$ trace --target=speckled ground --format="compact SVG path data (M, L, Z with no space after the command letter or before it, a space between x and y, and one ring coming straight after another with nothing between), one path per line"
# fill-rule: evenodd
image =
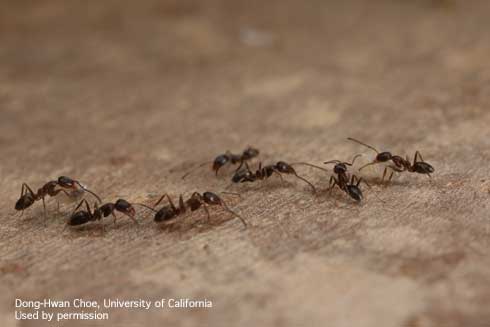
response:
M149 310L110 310L110 326L149 326L159 322L169 326L445 326L490 326L489 192L490 129L489 2L483 0L461 1L398 0L332 1L95 1L52 1L4 1L0 6L0 221L0 325L5 326L43 326L39 321L15 321L13 299L134 298L206 298L213 301L213 309ZM13 208L23 181L35 187L62 174L78 178L109 202L121 197L151 204L160 193L169 192L173 198L196 191L223 191L229 182L230 168L216 178L205 169L183 181L179 177L190 168L228 149L238 152L248 145L259 147L264 164L279 160L306 161L320 165L327 159L348 159L366 149L345 140L348 135L410 157L417 149L436 169L433 179L408 173L397 177L391 185L379 185L380 169L365 172L374 189L363 188L367 199L357 206L339 192L327 195L328 174L300 166L298 172L315 183L321 191L314 197L303 183L287 176L285 186L278 179L229 189L242 194L242 199L223 194L223 198L250 223L248 230L222 210L212 209L212 222L207 224L204 211L188 215L172 230L156 228L149 213L138 210L139 226L122 217L114 227L108 219L104 235L97 226L63 232L63 222L74 206L66 203L57 214L55 199L48 200L48 219L44 224L40 202L20 216ZM74 321L62 325L98 325L93 322Z

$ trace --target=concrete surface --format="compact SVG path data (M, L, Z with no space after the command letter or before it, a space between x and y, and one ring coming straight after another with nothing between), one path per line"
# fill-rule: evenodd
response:
M47 323L14 320L14 299L105 299L207 298L213 301L213 309L149 310L110 310L110 321L103 325L134 326L253 326L490 326L489 192L490 124L489 100L490 2L482 0L462 1L397 0L333 1L58 1L3 1L0 7L0 268L0 321L2 326L43 326ZM238 152L249 144L260 148L263 162L302 160L317 164L330 159L347 159L365 149L344 139L350 135L384 149L410 156L418 149L436 169L433 179L404 173L390 185L380 185L372 175L373 191L365 188L366 200L357 206L340 193L312 195L302 183L288 177L284 187L277 178L258 184L231 188L244 198L223 197L252 225L246 230L228 214L213 208L211 224L206 223L204 211L190 214L172 231L156 228L149 213L139 211L140 226L122 217L114 228L109 219L103 236L96 225L62 234L64 220L74 206L65 204L58 215L55 200L48 200L48 219L45 227L39 202L20 217L14 208L23 181L34 187L60 175L76 177L109 201L119 197L149 203L165 191L174 197L196 191L223 191L232 170L224 171L218 179L205 169L183 182L179 177L188 169L228 149ZM328 182L328 174L298 166L298 171L324 190ZM95 326L96 322L71 321L60 325Z

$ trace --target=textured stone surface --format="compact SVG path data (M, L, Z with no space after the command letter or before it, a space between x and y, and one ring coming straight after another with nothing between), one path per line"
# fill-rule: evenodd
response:
M206 298L213 300L213 310L111 311L111 324L131 327L160 320L171 326L297 326L301 325L364 326L488 326L490 322L489 192L490 129L489 2L483 0L461 1L162 1L3 1L0 12L0 182L0 320L2 326L40 326L39 322L14 322L14 297L71 299L77 297L100 299L108 297L157 299L173 297ZM150 215L140 212L140 226L122 217L115 227L108 221L106 235L101 235L97 226L62 233L63 220L74 206L63 205L58 215L55 200L48 200L49 216L45 227L39 202L20 218L13 208L23 181L34 187L62 174L77 177L107 200L154 201L156 195L167 191L173 196L204 190L222 191L228 184L229 169L217 179L206 169L184 181L179 177L192 166L228 149L238 152L248 144L261 148L263 162L303 160L318 164L330 159L346 159L365 149L344 140L348 135L410 157L418 149L436 169L433 179L405 174L383 187L371 176L373 191L365 189L366 202L356 206L340 193L312 195L302 182L290 178L284 187L276 177L267 182L231 188L244 198L224 197L252 226L244 231L239 222L220 210L212 210L212 226L206 223L203 211L189 215L172 231L156 229ZM299 166L298 171L325 190L329 175ZM383 170L374 169L366 174L377 175Z

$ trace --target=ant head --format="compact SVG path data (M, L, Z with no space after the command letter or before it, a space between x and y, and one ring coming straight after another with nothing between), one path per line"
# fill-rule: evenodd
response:
M244 160L248 160L258 156L260 152L259 151L258 149L251 147L249 147L243 151L242 158Z
M351 198L352 198L358 202L362 201L363 195L361 190L358 186L350 184L351 185L347 185L347 192Z
M229 155L225 154L223 154L216 157L213 163L213 170L217 172L219 169L227 163L228 163L230 159Z
M285 162L281 161L280 161L276 163L275 167L279 172L289 174L295 174L295 171L293 167Z
M169 220L175 217L175 213L170 206L166 206L157 211L154 217L154 221L157 222L164 222Z
M345 174L347 171L347 167L345 163L337 163L334 167L334 173L337 174Z
M133 218L134 218L135 214L135 210L133 206L127 201L123 199L118 199L115 203L115 209Z
M378 153L376 157L376 161L381 162L385 162L391 160L393 156L392 155L390 152L380 152L382 153Z
M88 222L92 219L90 215L87 211L77 211L79 212L75 212L69 219L67 223L68 225L73 226L80 225L84 224Z
M18 210L23 210L31 206L34 202L34 198L31 193L27 193L25 194L19 198L15 205L15 209Z
M203 200L206 204L215 205L220 205L222 202L219 196L211 192L204 192L203 195Z
M76 181L68 177L64 176L60 176L57 182L59 186L66 188L74 188L75 186Z

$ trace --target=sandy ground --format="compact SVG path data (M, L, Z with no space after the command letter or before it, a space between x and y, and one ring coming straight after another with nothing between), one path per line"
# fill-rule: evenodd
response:
M58 1L4 1L0 6L0 272L0 325L5 326L42 326L48 323L14 320L14 299L151 299L171 298L210 299L214 305L209 309L100 310L110 313L110 320L102 325L133 326L152 325L158 321L166 326L490 326L489 192L490 124L489 98L490 2L482 0L462 1L224 1ZM329 174L298 166L298 171L322 190L315 197L302 182L288 176L284 186L277 177L261 183L231 187L243 197L222 196L250 224L248 230L224 211L213 208L211 224L202 211L187 215L171 231L157 228L148 212L138 210L139 226L121 216L115 227L108 218L104 235L96 224L77 230L61 231L74 204L64 204L57 214L55 199L48 199L48 217L45 224L41 202L36 204L21 216L13 209L23 181L35 188L60 175L76 177L109 202L121 197L130 201L152 203L160 193L169 192L173 198L196 191L224 191L232 170L224 170L218 179L206 168L183 181L179 178L188 169L228 149L238 152L248 145L259 147L264 164L279 160L306 161L321 165L324 160L351 158L356 152L373 153L345 140L349 135L411 158L417 149L437 169L432 178L408 173L398 176L391 185L379 185L380 168L365 173L374 189L363 188L367 198L358 206L341 193L325 194ZM98 322L70 321L60 325L93 326Z

